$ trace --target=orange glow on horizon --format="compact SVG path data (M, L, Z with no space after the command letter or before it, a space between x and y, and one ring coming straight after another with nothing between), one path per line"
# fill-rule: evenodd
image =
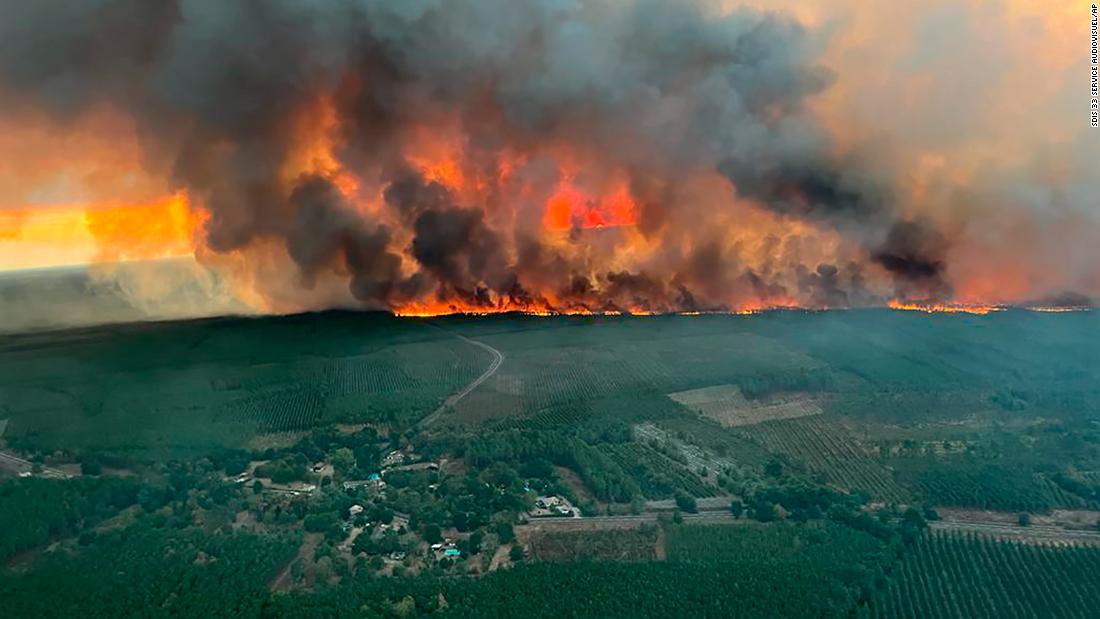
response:
M915 311L927 313L936 313L985 315L995 312L1003 311L1005 308L1001 306L991 305L947 303L933 302L907 302L894 299L888 302L888 308L905 311Z
M205 211L193 209L184 194L175 194L148 204L85 205L81 204L12 209L0 209L0 271L4 271L184 257L193 255L206 215Z

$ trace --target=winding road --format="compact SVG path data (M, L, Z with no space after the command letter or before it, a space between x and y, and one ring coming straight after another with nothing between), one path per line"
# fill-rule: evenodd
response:
M504 360L504 355L498 350L486 344L449 331L446 332L472 345L482 348L492 355L493 359L486 371L469 383L462 389L448 397L441 405L417 424L420 427L425 427L435 422L448 408L452 408L462 399L495 373ZM445 330L440 327L436 327Z

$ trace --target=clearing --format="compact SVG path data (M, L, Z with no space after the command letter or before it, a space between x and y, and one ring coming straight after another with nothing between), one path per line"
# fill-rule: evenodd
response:
M667 394L670 399L713 420L726 427L753 425L767 421L819 415L823 412L817 400L812 395L801 393L786 393L770 395L759 399L750 400L745 397L738 386L726 384Z

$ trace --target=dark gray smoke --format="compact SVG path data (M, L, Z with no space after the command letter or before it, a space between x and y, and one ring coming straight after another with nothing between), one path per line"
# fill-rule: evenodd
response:
M660 310L722 307L733 298L798 297L808 304L835 306L867 302L863 264L802 262L794 258L762 268L748 265L707 218L718 215L684 197L690 180L715 171L731 180L739 196L777 214L837 232L897 281L898 290L942 294L946 240L926 223L899 220L887 184L833 153L825 133L802 111L807 98L825 89L833 76L816 63L817 37L781 15L744 10L723 14L712 3L663 0L403 0L242 0L237 2L106 0L58 3L3 0L0 24L0 110L16 114L23 105L48 109L61 123L100 103L126 110L138 123L151 168L165 171L209 210L208 243L215 252L246 248L258 240L282 241L307 287L320 272L346 273L353 295L371 305L392 306L418 299L453 299L482 306L521 303L593 308L633 307ZM496 177L505 151L524 163L514 174L545 193L557 180L545 171L555 145L564 145L584 164L583 179L625 170L639 207L638 231L650 240L667 239L667 252L624 269L622 235L576 230L566 243L548 243L540 222L542 203ZM286 181L284 170L302 141L293 127L324 94L336 108L339 162L383 196L384 211L365 214L319 172ZM459 129L467 174L490 179L477 202L413 171L404 148L416 131L435 126Z

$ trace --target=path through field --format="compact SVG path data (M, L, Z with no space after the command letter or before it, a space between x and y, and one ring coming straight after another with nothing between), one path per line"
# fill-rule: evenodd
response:
M486 350L493 356L493 360L487 370L468 384L464 388L448 397L438 408L418 423L419 427L425 427L431 424L449 408L453 408L457 403L495 373L504 360L504 355L498 350L486 344L449 331L446 332L468 343Z
M323 535L315 533L307 533L304 537L303 542L295 556L288 561L283 569L278 572L276 576L269 581L268 586L269 591L289 591L293 584L293 576L292 568L296 562L311 560L317 547L318 547Z

